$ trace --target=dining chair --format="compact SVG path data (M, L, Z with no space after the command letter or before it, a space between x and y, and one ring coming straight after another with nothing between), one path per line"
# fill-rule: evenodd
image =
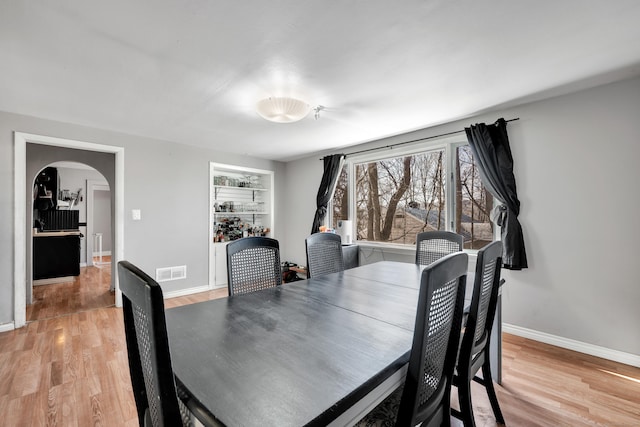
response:
M496 241L478 250L473 291L470 308L466 316L466 321L464 328L453 385L457 387L460 411L453 410L452 414L463 421L465 427L475 426L471 397L471 380L485 386L496 420L500 425L505 423L495 392L491 371L489 350L491 333L496 311L500 281L503 248L501 241ZM481 368L482 378L475 375Z
M279 244L277 240L266 237L248 237L230 242L227 246L227 272L229 296L248 293L280 285L282 284L282 275L279 251Z
M158 283L130 262L120 261L118 265L119 284L123 299L123 314L130 375L140 426L193 426L194 420L192 414L197 413L200 419L216 425L217 421L206 415L200 407L183 393L177 385L172 366L166 325L162 290Z
M307 277L310 278L336 272L344 271L344 261L342 249L342 243L340 235L332 233L314 233L305 239L307 270Z
M422 272L413 339L405 382L367 415L355 425L359 427L380 426L396 426L405 427L418 425L429 426L450 426L450 393L461 329L468 258L467 254L461 252L448 255L426 267Z
M423 265L428 265L446 255L463 250L464 237L462 235L448 231L425 231L427 232L418 233L416 239L416 264Z

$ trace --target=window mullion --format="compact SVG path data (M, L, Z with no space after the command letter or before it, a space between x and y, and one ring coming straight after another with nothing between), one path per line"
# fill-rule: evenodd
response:
M445 145L445 154L446 160L445 164L446 172L445 188L446 206L445 212L446 224L446 230L451 231L454 229L453 223L455 216L455 192L454 178L453 176L454 172L452 156L452 153L455 149L451 143Z
M351 160L347 160L348 188L349 219L352 220L352 227L354 228L352 231L352 238L355 243L357 240L357 227L355 189L356 182L355 171L355 163Z

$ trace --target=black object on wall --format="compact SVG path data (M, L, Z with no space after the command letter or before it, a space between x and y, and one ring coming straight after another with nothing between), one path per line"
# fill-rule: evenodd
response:
M34 193L34 207L40 211L55 210L57 206L59 183L59 177L57 168L53 167L47 167L38 174L35 180Z

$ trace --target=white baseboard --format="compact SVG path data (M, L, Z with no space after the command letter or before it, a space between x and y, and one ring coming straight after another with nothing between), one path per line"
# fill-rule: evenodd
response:
M13 322L8 323L0 324L0 332L4 332L11 331L15 329L15 326Z
M637 367L640 367L640 355L632 354L595 345L574 340L529 329L518 326L503 323L502 331L508 333L548 344L586 354L625 364Z
M38 286L43 285L54 284L72 282L75 280L77 276L65 276L63 277L52 278L46 279L41 279L33 280L32 282L33 286Z
M103 251L102 254L102 256L111 256L111 251ZM100 252L92 252L92 256L95 258L100 256Z
M211 289L206 285L202 286L196 287L191 288L176 290L175 291L163 292L164 299L173 298L183 296L209 291Z

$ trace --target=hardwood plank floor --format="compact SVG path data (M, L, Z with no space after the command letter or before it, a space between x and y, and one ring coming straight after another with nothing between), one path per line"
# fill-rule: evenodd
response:
M27 321L33 321L70 314L102 307L114 306L115 302L114 293L109 291L111 280L110 257L103 257L104 264L93 267L84 267L80 269L80 275L67 282L33 286L33 304L27 306L26 317Z
M39 301L40 307L30 307L29 323L23 328L0 334L0 426L136 426L137 418L129 376L122 313L104 294L104 283L108 294L108 268L99 272L85 271L98 267L86 267L77 282L66 286L52 285L43 301L54 301L51 306ZM640 426L640 369L555 347L504 333L503 384L496 388L507 426ZM497 426L482 386L474 384L473 395L476 424L480 427ZM226 296L225 289L165 300L168 308ZM68 303L69 287L76 293ZM460 421L452 424L460 427Z
M503 334L503 384L495 388L507 425L522 426L640 426L640 368L625 365L508 334ZM482 387L474 383L472 389L476 424L480 426L496 426L488 399Z

